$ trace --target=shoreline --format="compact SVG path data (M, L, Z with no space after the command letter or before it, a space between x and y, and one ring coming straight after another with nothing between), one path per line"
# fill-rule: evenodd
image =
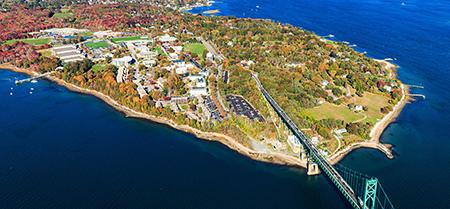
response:
M350 145L339 151L329 158L330 163L335 164L347 156L351 151L362 148L371 148L376 149L384 153L388 159L392 159L395 157L392 153L392 144L382 143L381 140L381 136L389 125L394 122L397 117L398 117L405 106L408 100L408 96L407 95L409 91L408 87L405 84L401 83L402 97L398 103L393 107L393 110L388 113L374 125L370 131L369 135L370 139L367 141L361 142L357 142ZM393 71L398 67L388 61L375 59L377 61L385 65L384 67ZM395 77L393 74L391 77Z
M223 134L210 132L205 132L186 125L180 125L166 118L154 116L136 111L120 104L108 96L98 91L82 88L70 83L68 83L61 79L51 76L47 76L44 78L66 88L71 91L91 95L98 98L122 113L127 117L143 119L162 124L167 125L178 130L192 134L198 138L208 141L216 141L221 143L235 151L251 159L269 163L306 168L306 163L295 157L278 153L264 153L255 151L241 144L233 138ZM6 64L0 64L0 69L21 73L33 76L38 75L38 73L34 71L18 68L14 66Z
M211 132L205 132L191 127L187 125L180 125L167 118L154 116L145 113L139 112L120 104L109 96L95 90L85 89L53 76L47 76L44 78L66 88L71 91L91 95L98 98L115 109L123 113L127 117L143 119L162 124L167 125L178 130L192 134L198 138L208 141L216 141L221 143L233 150L251 159L263 162L281 165L285 165L306 168L307 166L306 161L303 161L296 157L280 153L268 152L257 152L243 145L233 138L224 134ZM368 141L355 143L348 146L326 159L332 164L336 164L352 151L361 148L371 148L376 149L384 153L390 159L394 158L389 144L384 144L380 142L380 137L388 125L393 122L400 113L406 103L406 89L402 83L403 96L401 100L396 104L392 111L385 115L381 120L377 122L371 130L370 135L371 139ZM0 64L0 69L2 69L34 76L39 75L36 71L18 68L9 64Z

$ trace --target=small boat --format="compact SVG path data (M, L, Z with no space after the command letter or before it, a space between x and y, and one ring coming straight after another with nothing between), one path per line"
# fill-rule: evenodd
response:
M342 42L347 45L349 44L349 42L345 41Z
M32 82L30 83L37 83L38 81L34 79L30 81Z
M404 2L402 2L401 5L404 6L407 4Z
M357 47L357 45L355 44L353 44L348 46L352 47Z
M326 37L330 38L334 38L335 36L332 34L327 35Z
M29 94L33 94L34 93L30 91Z
M10 93L11 97L13 94L11 91Z
M10 90L13 90L13 87L11 87Z
M388 61L392 61L394 59L390 58L386 58L383 60Z
M30 88L31 91L35 90L33 89L35 88Z
M259 4L258 6L257 4L256 8L260 8Z

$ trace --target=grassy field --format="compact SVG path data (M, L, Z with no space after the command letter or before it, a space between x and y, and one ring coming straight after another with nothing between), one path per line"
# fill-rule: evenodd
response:
M313 108L306 109L302 111L302 114L313 118L317 120L319 120L329 118L344 120L346 122L350 122L358 120L364 118L364 115L361 113L356 113L348 108L344 105L339 106L326 102L321 105L317 107Z
M106 48L110 45L105 41L100 41L98 42L87 42L86 41L85 46L91 49Z
M388 98L384 96L376 94L366 92L363 97L356 96L348 101L346 104L336 105L326 102L319 106L318 107L306 109L301 112L301 114L311 117L317 120L319 120L327 118L331 118L343 120L347 123L361 120L361 122L368 122L373 124L383 117L383 115L380 111L380 108L388 105ZM347 107L348 103L352 103L356 105L362 105L368 107L368 111L362 112L357 113Z
M32 38L34 39L17 39L5 41L4 44L13 44L13 43L21 41L22 42L33 45L41 45L50 43L50 39L48 38L42 38L36 39Z
M67 11L63 11L63 9L61 12L57 13L56 12L53 16L53 18L63 18L72 17L73 15L73 13Z
M186 51L193 53L191 54L195 54L202 59L203 53L206 49L206 48L203 44L199 43L190 43L183 46Z
M160 55L165 55L164 51L158 46L158 47L155 48L155 49L159 56Z
M91 70L95 73L101 72L102 71L106 68L106 64L95 64L92 68Z
M52 55L52 50L50 49L42 49L44 50L40 50L37 52L41 53L42 56L47 57L51 57Z
M112 38L111 41L115 43L119 43L127 41L143 40L148 40L145 38L140 37L142 36L130 36L128 37L122 37L116 38Z
M367 119L363 121L369 122L373 124L377 122L377 120L382 118L383 114L380 112L380 108L384 107L390 104L388 102L389 99L385 96L380 95L366 92L363 97L356 97L350 101L356 104L362 105L368 107L368 111L367 111L363 113L367 115Z

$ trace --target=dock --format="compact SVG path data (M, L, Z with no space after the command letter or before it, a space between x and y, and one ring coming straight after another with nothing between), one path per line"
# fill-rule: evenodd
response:
M49 72L34 76L24 79L18 80L15 81L15 84L18 85L28 82L31 82L32 80L36 80L50 75L54 73L59 70L64 69L61 67L56 68L54 71Z
M408 96L413 97L420 97L424 99L426 99L426 96L422 94L408 94Z

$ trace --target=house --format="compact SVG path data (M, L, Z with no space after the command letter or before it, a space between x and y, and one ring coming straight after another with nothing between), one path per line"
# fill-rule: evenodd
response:
M250 66L255 64L255 62L251 60L247 61L244 60L239 63L244 67L250 67Z
M328 86L329 82L326 80L322 80L321 83L322 87L324 88Z
M363 106L361 105L357 105L354 107L354 111L358 112L363 111Z
M387 85L382 88L385 89L387 92L391 92L392 91L392 87L391 86L387 86Z
M194 97L201 96L207 96L208 94L207 88L203 87L192 87L190 90L190 96Z

